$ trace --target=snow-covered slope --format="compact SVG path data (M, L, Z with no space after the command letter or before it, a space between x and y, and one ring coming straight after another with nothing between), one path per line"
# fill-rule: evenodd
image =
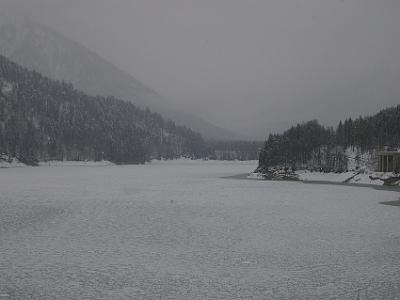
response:
M238 138L235 134L227 130L218 127L188 112L183 112L178 109L172 108L168 102L156 92L139 81L129 74L121 70L89 49L78 43L43 25L28 19L10 21L0 24L0 53L27 68L35 70L53 79L62 80L72 83L76 88L90 95L112 96L126 100L144 108L146 106L181 125L185 125L199 132L206 138L233 139Z
M103 59L98 55L76 42L67 38L45 26L27 19L4 24L0 28L0 53L28 68L33 69L53 79L62 80L72 83L76 88L92 95L97 95L97 94L113 96L134 102L140 105L147 105L160 100L160 96L155 92L130 75L117 68L109 62Z

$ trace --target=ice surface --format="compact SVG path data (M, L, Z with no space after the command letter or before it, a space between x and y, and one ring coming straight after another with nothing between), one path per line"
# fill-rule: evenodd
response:
M303 184L299 182L277 182L220 178L226 176L250 172L257 166L253 163L201 162L182 161L178 162L158 162L139 166L49 167L0 169L0 294L3 299L289 299L396 299L400 294L400 208L378 204L382 201L393 201L399 198L398 193L359 187Z

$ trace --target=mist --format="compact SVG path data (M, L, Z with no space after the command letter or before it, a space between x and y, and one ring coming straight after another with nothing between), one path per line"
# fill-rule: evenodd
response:
M400 30L400 2L396 0L357 0L327 1L316 0L288 1L273 0L269 1L211 0L196 1L178 0L118 0L114 1L98 0L31 0L27 1L3 0L0 4L1 19L25 16L49 26L93 50L120 68L134 76L166 98L173 105L200 116L216 125L230 129L252 138L263 139L271 132L279 132L296 123L316 118L326 125L335 125L341 119L371 114L400 102Z

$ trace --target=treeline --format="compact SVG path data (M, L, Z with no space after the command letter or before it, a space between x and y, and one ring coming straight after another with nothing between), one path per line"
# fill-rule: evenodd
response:
M253 141L238 141L222 140L218 141L216 140L206 142L208 145L208 155L209 159L222 160L239 160L243 161L248 160L257 160L259 157L259 153L263 146L263 142Z
M34 71L30 71L10 61L5 56L0 56L0 154L16 157L25 163L34 164L38 161L57 160L107 160L117 163L142 163L152 158L174 158L182 156L197 158L205 157L207 153L207 147L201 135L184 126L177 126L174 122L165 120L158 114L152 112L148 109L143 110L128 102L110 97L92 97L74 89L72 85L64 82L51 80Z
M350 119L340 122L337 128L327 127L322 126L315 120L297 125L292 127L288 130L281 134L271 134L265 142L259 158L259 171L271 167L281 166L294 168L304 166L312 160L316 161L319 167L326 166L330 171L334 168L343 167L343 163L337 162L344 159L344 152L346 148L351 147L361 149L361 151L366 151L386 148L391 149L395 149L400 147L400 104L399 106L383 110L375 115L364 118L360 117L354 120Z
M336 130L336 143L345 146L356 146L364 149L381 148L385 146L391 148L398 148L400 145L400 105L394 107L385 109L374 115L364 118L360 117L356 120L348 119L344 122L340 122Z

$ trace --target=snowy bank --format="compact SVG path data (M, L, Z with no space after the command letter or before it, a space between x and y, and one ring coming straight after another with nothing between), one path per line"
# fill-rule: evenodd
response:
M377 185L380 186L385 185L400 186L400 179L399 174L367 171L362 172L356 171L352 171L340 173L335 173L313 172L306 170L300 170L295 172L297 180L305 182L327 182L338 183L361 184ZM250 173L247 178L252 179L256 179L263 180L268 179L264 174L260 173Z
M3 155L0 155L0 168L7 168L22 167L26 167L27 165L23 163L16 158Z
M254 160L250 161L230 160L209 160L199 159L181 158L176 159L164 159L158 160L154 159L146 163L148 165L215 165L253 165L257 165L258 161ZM61 161L54 160L50 161L39 161L38 164L39 167L61 167L84 166L90 167L99 166L110 166L115 165L114 163L106 160L100 161ZM30 167L30 165L25 164L16 158L3 155L0 155L0 168L28 167Z
M104 166L115 165L115 164L109 161L108 161L102 160L104 161L46 161L40 162L37 164L41 167L61 167L80 166Z
M383 178L389 178L388 174L384 177L385 173L369 172L354 172L354 171L339 173L310 172L310 171L303 170L296 172L300 181L306 181L304 182L313 181L322 181L340 183L365 184L380 185L384 184Z
M181 165L207 165L226 164L228 165L233 164L238 165L236 164L249 165L257 165L259 161L255 160L249 160L245 161L239 160L217 160L201 159L179 158L177 159L164 159L158 160L154 159L149 162L149 164L154 164L159 165L161 164L172 165L176 164Z
M101 166L116 165L110 161L106 161L101 161L39 161L36 166L43 167L54 167L75 166ZM4 155L0 155L0 168L6 168L27 167L31 167L31 165L26 164L22 162L17 158Z

